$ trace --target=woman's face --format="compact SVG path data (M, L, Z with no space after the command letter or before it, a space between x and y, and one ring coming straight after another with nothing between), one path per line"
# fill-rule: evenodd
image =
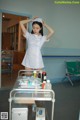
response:
M41 29L39 25L38 24L34 24L32 27L32 29L34 33L35 34L39 34L39 32Z

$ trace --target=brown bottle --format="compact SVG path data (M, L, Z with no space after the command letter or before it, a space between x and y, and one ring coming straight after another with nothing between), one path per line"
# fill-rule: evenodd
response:
M41 78L41 73L39 71L38 76L38 78Z

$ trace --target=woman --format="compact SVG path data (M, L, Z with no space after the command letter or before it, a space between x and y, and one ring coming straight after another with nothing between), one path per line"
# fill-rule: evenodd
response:
M23 32L24 37L28 40L27 41L28 47L23 60L22 63L23 66L25 66L25 69L28 70L40 70L44 68L44 65L41 53L41 47L43 46L44 42L49 41L50 37L53 35L54 31L51 27L46 24L41 18L35 17L34 18L26 20L24 20L20 21L20 25ZM28 22L32 22L32 30L31 34L29 31L28 33L28 29L26 29L25 24L30 23ZM44 27L48 30L48 34L47 35L43 35L43 27Z

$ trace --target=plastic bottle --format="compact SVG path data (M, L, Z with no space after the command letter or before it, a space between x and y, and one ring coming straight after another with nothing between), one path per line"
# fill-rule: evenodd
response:
M32 117L33 119L31 120L34 120L36 115L36 110L37 106L38 105L34 104L32 106Z
M50 80L47 80L45 88L48 89L52 89L52 86Z
M45 89L50 90L52 89L52 86L50 80L47 80L46 83ZM51 97L51 93L49 92L48 91L45 95L45 97Z
M43 81L42 85L42 89L45 89L46 81Z
M37 71L35 70L34 69L33 74L34 78L38 77L37 76Z
M32 111L35 112L36 112L36 108L37 108L36 104L33 104L32 107Z

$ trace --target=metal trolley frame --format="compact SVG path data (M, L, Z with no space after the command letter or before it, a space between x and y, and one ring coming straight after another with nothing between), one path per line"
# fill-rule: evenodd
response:
M24 100L24 102L29 101L51 101L52 105L51 112L52 110L51 115L51 120L53 120L54 114L54 106L55 98L55 94L53 90L41 89L36 89L38 88L34 89L20 88L19 89L18 84L16 87L12 87L14 88L10 91L9 102L9 120L12 120L12 102L17 103L21 103L22 105ZM18 74L18 79L17 79L18 81L20 77L19 73L21 72L25 72L25 70L20 70Z

